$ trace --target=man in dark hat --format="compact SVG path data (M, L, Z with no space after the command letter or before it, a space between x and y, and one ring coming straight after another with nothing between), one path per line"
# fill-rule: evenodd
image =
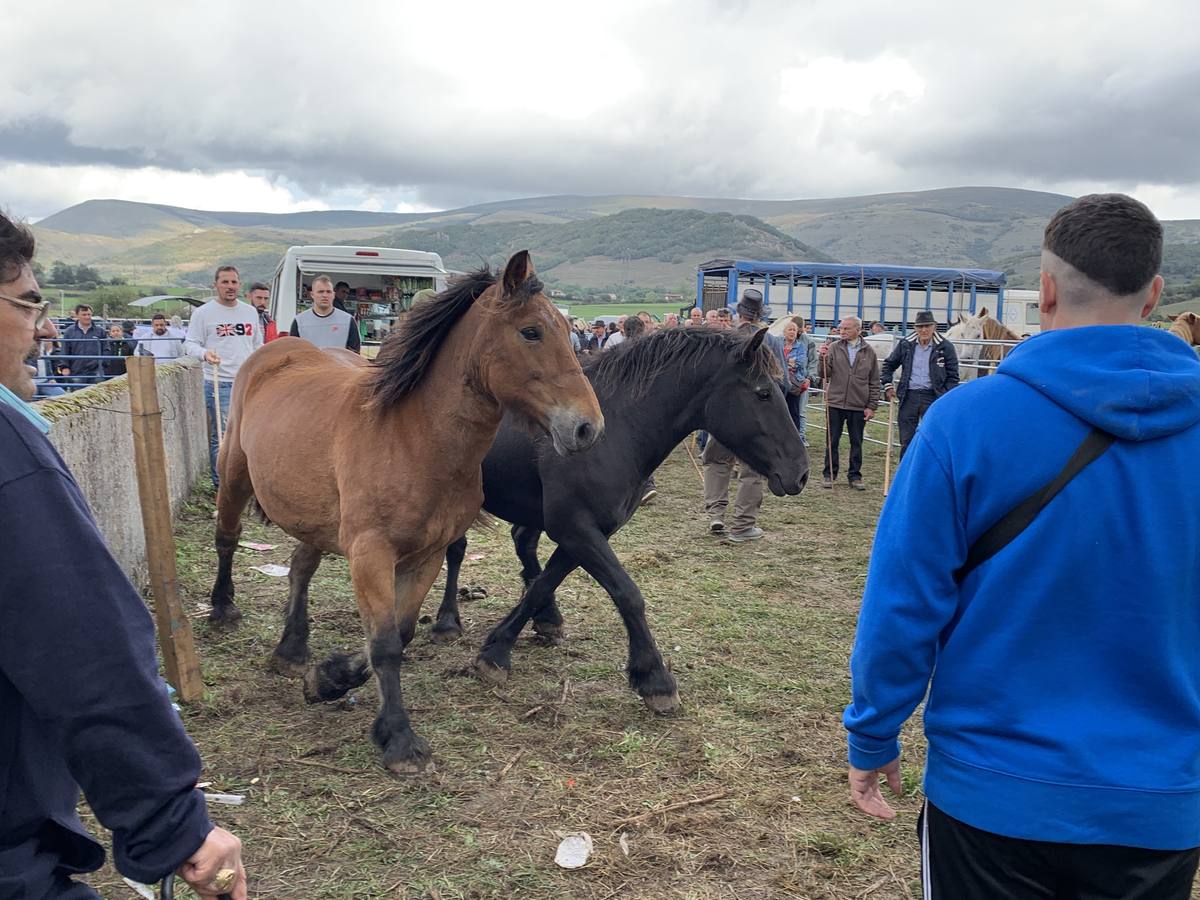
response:
M765 533L755 524L762 505L764 478L735 456L714 438L709 436L701 457L704 465L704 486L705 510L710 522L710 532L715 535L727 535L730 541L737 543L760 539ZM737 306L739 321L738 329L749 336L763 327L764 308L762 292L755 288L746 288ZM733 505L733 517L726 533L725 514L728 504L728 492L735 463L739 468L739 486ZM778 356L781 371L786 372L781 343L775 336L767 334L764 341Z
M599 352L602 348L607 336L606 329L606 323L601 319L596 319L591 325L589 334L581 336L581 350Z
M921 311L916 314L913 333L897 343L881 367L881 380L885 398L889 403L897 396L900 401L899 417L900 453L902 458L916 432L919 423L934 401L959 384L959 369L956 351L952 343L937 332L933 314L928 311ZM893 377L898 368L901 372L898 382L893 386Z

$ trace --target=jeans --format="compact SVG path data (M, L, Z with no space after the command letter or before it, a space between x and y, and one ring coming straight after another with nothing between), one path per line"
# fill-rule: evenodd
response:
M210 467L214 488L219 487L219 477L217 471L217 457L220 443L217 432L217 424L214 416L213 383L211 378L205 378L204 384L205 404L208 426L210 449ZM219 382L219 388L222 434L227 423L232 386L232 382Z
M798 395L789 393L785 395L788 410L799 433L803 444L807 447L806 428L806 412L808 400L808 391Z

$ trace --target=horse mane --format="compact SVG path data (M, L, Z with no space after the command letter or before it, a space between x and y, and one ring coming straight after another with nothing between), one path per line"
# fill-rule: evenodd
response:
M419 386L450 331L482 294L497 283L497 275L486 265L452 281L446 289L435 296L415 304L398 329L389 336L372 364L373 370L370 376L369 395L373 404L379 407L388 407L401 401ZM542 283L535 277L529 277L513 297L514 302L523 303L542 290Z
M989 315L985 315L982 319L983 339L988 340L1007 340L1016 341L1020 340L1020 336L1014 332L998 320Z
M678 327L656 330L648 335L624 342L612 350L605 350L597 358L584 362L584 368L596 391L614 394L619 391L634 399L644 396L651 383L666 371L675 371L687 366L698 367L709 352L716 349L728 354L739 353L752 338L728 329L713 329L706 326ZM764 339L750 360L752 373L778 380L783 376L777 358Z

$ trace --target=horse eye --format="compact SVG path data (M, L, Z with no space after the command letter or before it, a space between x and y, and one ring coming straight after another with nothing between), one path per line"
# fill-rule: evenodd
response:
M770 389L761 387L756 390L757 395L760 400L768 400L770 397Z
M542 336L540 329L533 327L528 327L523 329L522 329L520 333L525 340L532 342L540 341Z

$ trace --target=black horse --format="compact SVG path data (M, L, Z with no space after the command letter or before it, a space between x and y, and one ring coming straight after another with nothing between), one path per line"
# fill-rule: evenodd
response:
M689 433L703 428L766 478L774 495L799 494L808 478L808 455L791 420L779 383L779 366L761 331L750 337L735 332L697 327L663 330L610 351L584 366L605 416L606 434L592 447L565 461L518 423L505 419L483 464L484 510L513 524L512 532L526 587L522 601L492 630L476 660L476 671L488 681L504 682L511 667L511 648L527 620L544 639L560 640L562 620L553 592L568 574L581 565L612 597L629 635L628 677L631 686L653 712L669 713L679 706L676 682L665 666L646 619L643 596L608 544L608 538L629 520L639 505L645 480ZM465 535L448 548L446 591L433 630L435 640L451 639L462 633L457 603L457 578L467 545ZM542 531L559 544L542 571L536 552Z

